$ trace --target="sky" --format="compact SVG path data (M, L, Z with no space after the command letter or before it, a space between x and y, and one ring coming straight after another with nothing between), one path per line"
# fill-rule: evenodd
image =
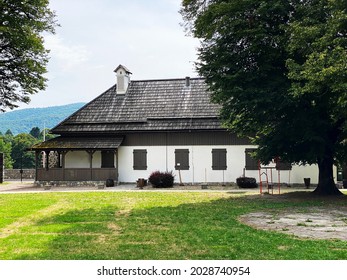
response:
M50 8L56 12L58 22L61 26L56 28L56 35L44 34L46 48L50 50L50 60L47 66L48 73L45 75L48 79L47 88L31 97L31 102L27 105L20 103L18 109L37 107L46 107L79 102L89 102L116 83L116 77L113 71L119 64L126 66L132 73L131 80L157 79L193 77L198 76L194 67L194 63L197 59L196 53L200 42L196 39L187 36L182 26L183 20L179 12L181 0L50 0Z

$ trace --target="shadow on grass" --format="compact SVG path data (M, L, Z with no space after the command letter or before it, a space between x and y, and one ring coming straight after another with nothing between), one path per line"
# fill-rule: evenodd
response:
M269 210L293 207L308 207L312 205L320 206L323 202L318 200L306 202L274 200L274 197L258 197L258 199L250 197L233 197L206 202L181 204L175 207L171 206L124 210L115 207L91 208L80 210L73 210L41 220L35 224L35 232L27 234L28 239L37 239L48 235L38 252L17 254L16 259L127 259L155 259L159 260L182 259L320 259L347 259L347 242L339 241L331 241L301 240L284 234L254 229L239 222L238 217L245 213L267 209Z

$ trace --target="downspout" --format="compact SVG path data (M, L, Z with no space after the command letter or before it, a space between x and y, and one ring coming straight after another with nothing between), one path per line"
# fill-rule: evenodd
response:
M168 172L168 132L166 132L166 138L165 142L166 140L165 147L165 160L166 168L166 172Z
M191 148L192 152L192 185L196 184L195 183L195 176L194 159L194 146L195 134L193 134L194 138L192 142ZM191 127L192 129L193 116L191 116L190 122L190 126L189 133L193 132L192 131Z

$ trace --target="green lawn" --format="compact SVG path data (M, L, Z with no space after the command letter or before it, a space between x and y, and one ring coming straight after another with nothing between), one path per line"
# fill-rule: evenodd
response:
M331 200L317 199L274 199L268 196L237 194L218 192L92 192L62 193L0 194L0 259L347 259L347 242L336 240L317 240L301 239L281 233L258 230L242 224L238 221L238 216L252 211L282 209L286 208L334 205L346 205L346 199Z

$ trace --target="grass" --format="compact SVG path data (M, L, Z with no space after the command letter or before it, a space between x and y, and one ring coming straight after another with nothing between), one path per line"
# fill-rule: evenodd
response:
M239 222L238 217L243 214L255 211L298 208L306 209L312 206L346 205L346 200L302 199L292 198L278 199L268 196L251 196L244 194L234 194L222 192L95 192L18 194L0 194L0 259L173 259L347 259L347 242L336 240L319 240L301 239L282 233L254 229Z

